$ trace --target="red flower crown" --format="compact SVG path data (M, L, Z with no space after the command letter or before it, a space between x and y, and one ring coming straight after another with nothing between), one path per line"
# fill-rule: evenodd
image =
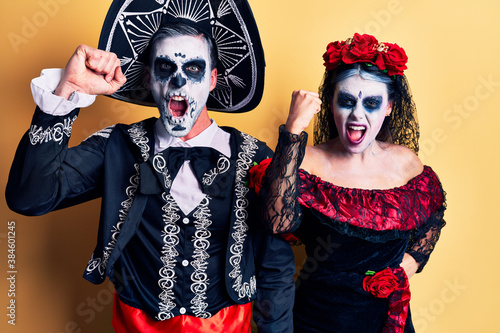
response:
M403 71L408 68L406 65L408 58L404 50L396 44L388 43L379 43L375 37L367 34L362 35L355 33L354 37L350 38L345 41L337 41L328 44L327 49L323 56L325 66L327 71L333 70L341 64L350 64L362 62L374 65L379 69L385 72L390 76L397 75L403 75Z

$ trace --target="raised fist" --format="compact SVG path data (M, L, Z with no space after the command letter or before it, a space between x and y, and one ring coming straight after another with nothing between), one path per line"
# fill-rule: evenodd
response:
M113 53L97 49L84 45L78 47L66 66L65 72L62 79L54 93L67 99L76 91L87 94L94 95L109 95L117 91L127 80L121 71L120 62L116 55Z
M301 90L292 92L292 97L289 114L285 126L286 130L295 134L300 134L309 124L316 113L318 113L321 107L321 100L318 93L304 90Z

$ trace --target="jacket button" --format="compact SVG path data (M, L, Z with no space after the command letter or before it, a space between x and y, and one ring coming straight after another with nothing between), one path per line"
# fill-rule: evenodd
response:
M183 307L182 306L179 310L180 314L185 314L186 313L186 309Z
M189 265L189 261L187 260L183 260L182 263L183 266L185 267Z
M186 217L187 218L183 218L182 222L185 224L187 224L191 221L188 220L190 219Z

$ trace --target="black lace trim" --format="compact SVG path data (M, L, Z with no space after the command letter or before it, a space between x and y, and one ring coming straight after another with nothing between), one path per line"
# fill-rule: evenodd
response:
M266 226L274 233L289 233L297 228L300 223L302 216L302 210L297 200L298 194L298 189L297 185L298 177L298 169L304 157L308 136L306 132L303 132L299 135L291 133L285 130L284 125L281 125L279 129L279 137L277 147L273 158L265 173L263 184L260 192L264 202L262 206L264 219Z
M444 212L446 208L446 203L441 208L432 214L425 224L418 228L412 231L407 251L420 265L417 273L421 272L428 261L430 256L434 249L436 244L440 237L442 228L446 225L444 218Z

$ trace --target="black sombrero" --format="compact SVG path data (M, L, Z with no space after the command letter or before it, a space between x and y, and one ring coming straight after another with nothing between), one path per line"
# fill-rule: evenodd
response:
M105 19L99 42L99 48L116 54L120 60L122 69L127 78L127 83L111 96L118 99L137 104L149 106L156 106L146 81L145 66L142 55L148 48L150 39L161 26L181 22L196 26L211 35L216 44L218 54L217 77L217 86L210 94L207 104L209 110L225 112L246 112L252 110L259 104L263 93L265 63L263 50L257 26L250 7L247 0L114 0Z

